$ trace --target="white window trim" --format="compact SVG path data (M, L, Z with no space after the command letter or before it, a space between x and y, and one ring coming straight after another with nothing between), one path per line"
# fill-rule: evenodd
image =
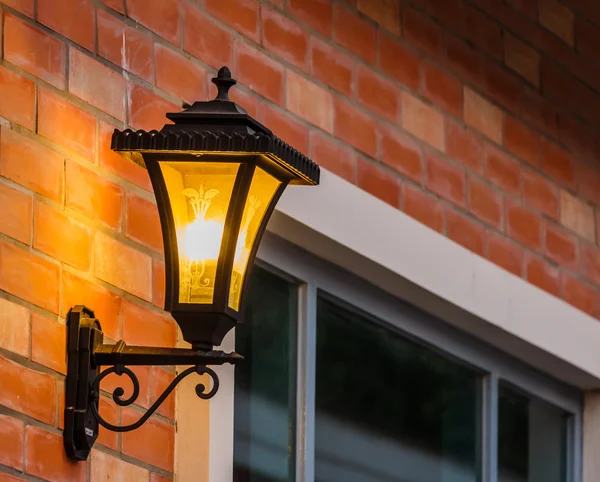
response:
M280 201L268 228L270 232L322 259L339 266L397 298L404 300L544 372L551 370L553 376L573 386L583 389L600 389L600 323L595 319L478 256L362 190L329 172L322 170L321 187L290 187ZM210 460L208 482L231 482L233 465L233 369L220 366L221 387L219 394L210 402ZM310 403L314 403L310 385L302 385L310 376L314 380L314 359L300 359L300 387L304 387L305 402L298 417L311 416ZM194 473L193 465L203 466L207 461L184 458L185 470L176 468L176 479L185 482L177 473ZM178 439L186 440L186 429L198 430L191 420L178 420ZM300 450L309 451L312 435L301 431L298 436ZM309 481L314 467L298 467L298 481ZM258 258L269 263L271 245L267 240L259 251ZM306 337L314 336L314 331L307 327L299 333L301 341L312 344ZM230 333L222 348L233 350L234 334ZM193 397L193 391L178 390L178 405L181 397ZM312 430L311 420L303 424L299 417L297 426ZM305 313L300 317L311 320L315 314ZM308 282L302 290L315 289Z

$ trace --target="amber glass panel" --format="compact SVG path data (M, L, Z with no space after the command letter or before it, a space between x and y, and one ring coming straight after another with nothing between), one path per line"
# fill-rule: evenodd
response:
M262 169L257 167L254 174L244 210L240 232L238 238L237 247L230 287L229 298L229 307L235 310L239 310L239 306L241 290L245 275L250 253L257 234L266 212L277 190L282 183Z
M173 214L179 252L180 272L180 288L179 303L211 304L213 300L217 263L223 236L225 221L239 165L234 163L171 162L163 161L159 163L165 182ZM237 251L242 252L239 245Z

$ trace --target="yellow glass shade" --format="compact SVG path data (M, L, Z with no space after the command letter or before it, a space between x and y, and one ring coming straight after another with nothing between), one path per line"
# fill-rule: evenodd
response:
M208 304L213 303L217 265L224 233L225 221L240 163L212 162L208 163L196 162L178 162L160 161L159 165L164 179L173 215L179 255L180 274L179 303ZM236 258L241 257L245 240L239 236Z
M256 167L245 204L240 230L236 246L236 254L234 260L234 265L230 284L228 306L238 312L240 305L241 291L246 273L251 250L265 215L282 181L280 181L259 167Z

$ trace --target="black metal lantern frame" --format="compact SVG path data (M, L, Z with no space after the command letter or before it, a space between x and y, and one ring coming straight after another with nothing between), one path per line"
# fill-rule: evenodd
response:
M213 349L242 318L249 275L261 238L279 198L288 184L316 185L319 181L319 166L273 135L271 131L247 114L245 110L229 99L228 91L236 82L224 66L213 80L219 91L213 101L195 103L179 113L166 114L173 124L167 124L159 131L114 130L111 148L139 164L147 167L158 205L164 244L166 275L165 310L170 312L179 325L184 339L192 345L190 349L127 346L124 341L105 345L100 323L91 310L83 306L73 306L67 317L67 343L68 359L66 385L64 445L70 459L86 460L97 436L99 424L111 431L123 432L137 429L153 414L181 380L191 373L209 374L213 387L197 384L195 393L204 400L215 396L219 386L217 374L208 366L238 363L243 356ZM138 421L128 426L116 426L103 419L98 409L100 382L111 373L128 376L133 384L133 393L125 399L122 387L115 388L111 396L117 405L126 406L135 402L139 394L139 382L128 365L188 365ZM230 196L222 196L222 226L202 219L220 190L184 187L183 181L202 178L201 173L216 166L229 174L214 177L228 180ZM190 197L196 218L186 226L193 226L198 239L190 235L187 246L194 253L209 234L218 238L210 261L184 258L190 254L182 252L181 213L191 212L184 196ZM259 173L271 185L261 205L252 194L260 191ZM243 243L247 233L250 239L249 246ZM260 214L253 218L259 208Z

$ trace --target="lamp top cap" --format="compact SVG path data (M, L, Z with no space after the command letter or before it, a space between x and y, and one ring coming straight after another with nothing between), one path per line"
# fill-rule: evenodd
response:
M249 134L260 133L268 135L272 135L271 131L255 119L248 115L247 111L230 99L229 90L238 83L232 76L231 71L226 65L219 69L216 77L212 78L212 82L217 86L217 96L211 101L195 101L192 105L184 104L184 110L176 113L168 113L167 117L175 124L168 124L163 127L162 132L179 132L204 130L205 131L221 131L231 134L236 132L242 134Z

